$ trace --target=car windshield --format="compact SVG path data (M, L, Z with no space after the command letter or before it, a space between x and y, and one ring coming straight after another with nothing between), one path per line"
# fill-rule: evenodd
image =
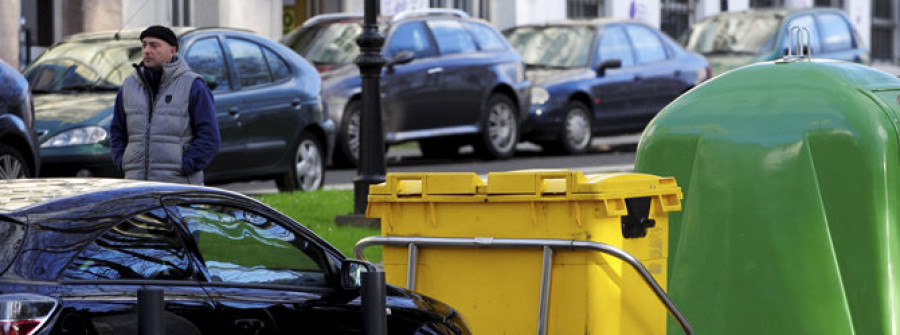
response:
M362 33L362 25L359 20L353 19L351 20L342 20L327 24L322 24L296 30L285 36L281 41L309 61L315 64L320 71L326 70L331 67L352 63L360 52L355 39ZM383 34L385 26L379 24L379 29Z
M736 54L755 55L771 50L776 30L779 26L782 18L774 13L758 13L750 15L724 15L712 18L698 23L688 31L680 38L680 42L689 50L706 55L723 54Z
M558 67L565 68L587 66L594 35L594 28L585 26L548 26L544 27L521 27L508 30L504 33L511 44L522 56L526 64L533 66Z
M24 71L25 76L35 93L70 91L105 90L115 90L122 85L124 79L134 71L131 64L141 62L141 44L134 40L87 41L66 42L50 49Z

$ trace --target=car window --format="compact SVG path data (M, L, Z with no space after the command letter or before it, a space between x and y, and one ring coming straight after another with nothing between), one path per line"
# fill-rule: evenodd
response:
M493 28L483 23L475 22L466 22L466 27L468 28L481 50L488 51L502 51L508 49L503 37Z
M272 75L275 82L281 81L286 79L290 77L290 69L284 60L273 51L266 47L262 47L270 71Z
M466 32L459 22L451 20L436 20L425 22L434 35L440 55L445 55L474 52L478 49L470 34Z
M190 68L196 73L202 76L210 76L215 79L217 85L215 89L217 91L225 90L230 88L230 81L222 50L218 41L216 38L206 38L193 43L185 55L185 60Z
M834 51L845 50L853 48L852 35L849 24L839 15L831 13L823 13L818 15L821 31L822 46L825 51Z
M260 46L255 43L244 40L228 38L226 42L227 47L231 54L234 61L235 67L241 86L248 87L269 84L273 82Z
M233 207L217 205L194 204L176 207L180 216L184 221L196 242L205 265L213 282L252 284L275 284L313 286L327 286L322 252L318 247L268 218L253 212Z
M409 51L413 52L416 59L431 57L435 54L434 48L429 38L426 29L418 22L409 22L396 27L393 33L389 43L386 48L385 57L390 59L402 51Z
M717 15L694 24L687 33L679 38L686 49L707 55L735 54L744 55L754 55L769 52L774 48L774 38L781 23L781 18L771 13L762 12L758 13L738 14L727 14Z
M571 67L584 67L589 66L588 61L596 31L592 27L576 25L561 25L559 26L525 26L513 28L504 32L511 45L522 57L526 64L534 66ZM560 53L559 50L566 50Z
M807 28L810 33L810 45L812 53L814 54L819 51L820 40L818 32L814 21L812 15L804 15L794 19L789 22L787 31L784 33L786 34L783 47L787 49L790 42L790 36L788 35L794 27L798 26ZM804 37L803 43L806 42Z
M63 272L61 278L66 279L96 280L139 279L197 280L197 271L190 261L185 246L183 236L161 207L134 216L123 221L101 235L83 249Z
M661 61L667 58L666 50L659 37L652 31L646 27L634 25L626 25L626 30L633 44L636 56L637 63L643 64Z
M630 66L634 64L634 55L628 39L622 27L613 26L605 29L600 39L598 46L598 56L601 63L608 60L615 59L620 59L622 67Z

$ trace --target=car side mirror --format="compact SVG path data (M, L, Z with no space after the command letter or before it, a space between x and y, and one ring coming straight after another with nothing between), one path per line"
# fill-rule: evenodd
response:
M395 55L392 59L389 60L386 64L388 71L393 71L394 66L399 65L405 64L409 63L414 60L415 56L413 52L406 50L404 50Z
M219 86L215 77L211 75L203 75L202 77L211 91L216 89Z
M365 261L354 259L346 259L341 262L340 281L343 288L348 290L353 289L359 289L362 285L362 273L367 272L376 272L377 270L373 264Z
M605 76L607 68L608 69L619 68L622 66L621 61L620 59L610 59L601 63L597 70L597 77L601 77Z

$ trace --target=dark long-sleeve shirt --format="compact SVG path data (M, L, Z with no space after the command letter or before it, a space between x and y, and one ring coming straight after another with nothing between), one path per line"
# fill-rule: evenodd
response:
M182 170L187 175L204 169L212 160L220 145L219 131L213 96L203 79L199 78L192 83L188 110L194 139L182 157ZM110 145L114 163L117 168L122 169L122 156L128 141L128 136L121 88L116 97L113 117L110 128Z

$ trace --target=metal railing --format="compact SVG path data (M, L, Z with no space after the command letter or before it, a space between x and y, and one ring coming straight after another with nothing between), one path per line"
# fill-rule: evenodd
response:
M685 334L693 334L692 328L686 319L665 292L639 260L623 250L607 244L587 241L552 239L505 239L486 237L464 238L404 237L395 237L374 236L364 238L357 243L354 249L355 257L365 261L364 249L370 246L377 245L396 247L408 247L407 272L407 288L415 291L415 286L418 256L418 250L419 246L438 247L515 248L541 248L543 252L537 334L542 335L547 334L547 321L553 250L589 250L599 252L613 256L629 264L636 270L681 327Z

